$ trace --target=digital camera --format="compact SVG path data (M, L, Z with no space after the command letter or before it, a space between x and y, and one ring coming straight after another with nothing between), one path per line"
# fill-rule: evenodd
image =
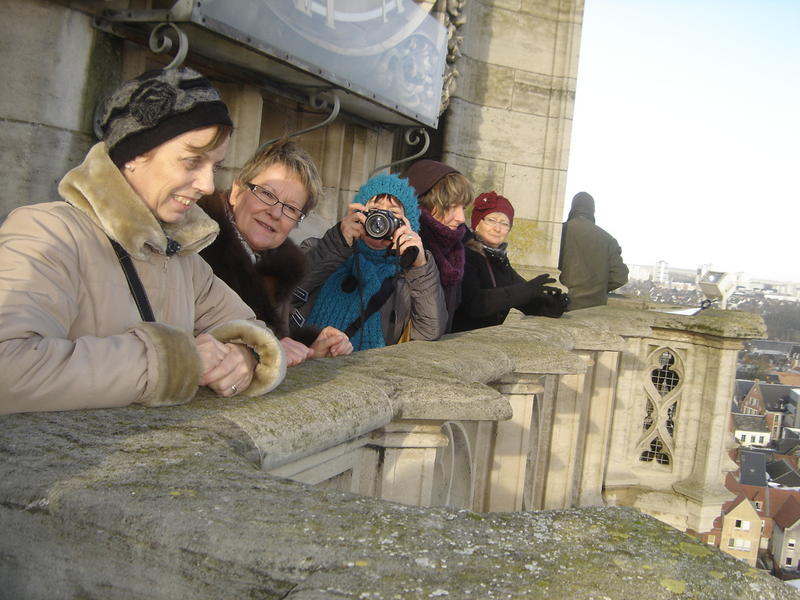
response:
M405 223L402 220L394 215L391 211L383 209L371 209L363 213L367 216L364 225L367 235L376 239L392 239L394 232Z

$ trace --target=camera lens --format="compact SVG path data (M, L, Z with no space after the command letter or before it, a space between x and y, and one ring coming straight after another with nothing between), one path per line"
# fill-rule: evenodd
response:
M385 237L390 228L390 223L386 216L380 213L372 213L366 218L365 227L367 234L374 238L381 239Z

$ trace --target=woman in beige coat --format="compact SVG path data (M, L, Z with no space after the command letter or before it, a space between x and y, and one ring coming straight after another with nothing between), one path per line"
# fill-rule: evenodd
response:
M83 163L68 173L59 184L60 201L22 207L12 212L0 228L0 413L128 406L131 402L158 407L190 401L199 386L207 386L221 396L264 394L280 383L285 373L284 355L276 338L230 288L220 281L197 253L217 236L218 227L194 202L214 189L213 172L225 156L232 126L226 106L209 81L190 69L152 71L122 85L104 104L102 117L103 139L90 150ZM137 275L144 292L134 299ZM125 261L131 262L134 272L122 270Z

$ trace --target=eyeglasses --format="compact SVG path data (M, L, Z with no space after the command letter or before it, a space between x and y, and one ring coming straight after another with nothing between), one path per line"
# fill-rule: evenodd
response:
M274 193L253 183L248 182L244 184L256 198L267 206L271 206L280 205L282 214L294 221L300 223L307 215L300 209L280 201Z
M502 221L498 221L494 219L487 218L482 219L487 222L491 226L498 226L503 229L511 229L511 224L507 222Z

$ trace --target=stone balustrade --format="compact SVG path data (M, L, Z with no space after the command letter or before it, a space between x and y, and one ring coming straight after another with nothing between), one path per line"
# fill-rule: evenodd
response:
M630 507L636 507L684 530L701 525L723 499L727 410L732 392L736 350L742 339L764 335L761 319L740 313L708 311L690 318L622 304L571 313L560 319L513 317L503 326L449 336L436 343L415 342L294 367L279 389L262 398L223 400L203 391L188 405L159 409L133 408L4 416L0 434L0 598L184 598L255 597L309 600L332 598L638 597L645 588L649 597L778 598L800 597L782 583Z

